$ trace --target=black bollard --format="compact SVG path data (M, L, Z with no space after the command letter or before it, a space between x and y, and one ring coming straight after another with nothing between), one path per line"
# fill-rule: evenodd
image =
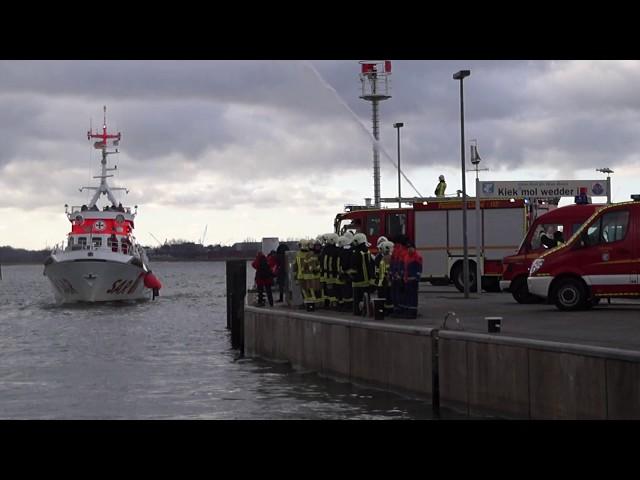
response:
M244 352L244 304L247 287L246 284L246 260L228 260L226 263L227 305L227 328L231 330L231 340L232 348L240 350L242 355Z
M488 327L488 332L491 333L500 333L501 329L501 325L502 317L484 317L487 321Z
M385 299L379 298L377 298L373 300L374 308L374 319L377 320L384 320L385 316L385 312L384 305Z

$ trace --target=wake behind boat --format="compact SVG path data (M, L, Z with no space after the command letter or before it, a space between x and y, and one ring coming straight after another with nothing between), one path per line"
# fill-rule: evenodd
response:
M51 282L56 300L60 303L147 299L158 295L161 284L151 271L146 253L133 237L134 221L137 211L118 203L112 191L119 190L129 191L124 188L112 188L107 184L108 172L117 168L107 168L107 156L119 151L107 151L108 147L118 146L122 133L112 134L107 133L105 105L102 133L87 132L87 139L98 139L93 146L102 151L101 175L94 177L101 179L98 187L83 187L79 190L96 190L88 205L65 207L65 213L73 226L64 243L55 247L45 262L44 274ZM102 195L106 196L109 203L101 210L96 204Z

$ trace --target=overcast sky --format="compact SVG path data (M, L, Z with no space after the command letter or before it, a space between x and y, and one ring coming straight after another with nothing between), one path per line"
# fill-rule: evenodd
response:
M92 195L77 188L95 184L101 155L85 137L91 118L94 128L101 126L103 105L107 105L109 128L122 132L121 154L108 157L119 166L111 185L130 188L122 203L139 206L135 235L142 244L156 245L154 238L199 241L207 224L205 244L228 243L271 236L297 238L331 231L334 216L348 203L361 203L373 194L371 139L363 127L371 128L371 104L360 99L359 61L19 61L0 61L0 244L39 250L63 240L70 229L63 206L86 204ZM392 98L381 103L381 146L396 161L396 132L391 124L402 121L401 167L420 193L431 196L440 173L446 176L449 194L461 188L460 153L459 83L451 78L455 70L471 69L471 76L465 80L465 138L477 139L485 180L581 179L604 178L595 168L612 167L613 201L624 201L640 190L640 93L640 61L476 61L393 61ZM383 153L381 157L381 197L397 196L397 169ZM467 174L468 191L474 194L474 173ZM403 179L402 195L417 195Z

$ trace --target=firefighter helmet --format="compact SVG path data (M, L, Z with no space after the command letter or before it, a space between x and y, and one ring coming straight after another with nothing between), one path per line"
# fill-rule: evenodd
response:
M382 252L384 255L388 255L392 254L394 246L394 243L389 241L384 241L379 247L379 248Z
M387 242L389 240L384 236L380 236L377 241L377 247L380 248L380 247L383 242Z
M367 240L366 234L362 233L357 233L353 238L352 244L355 246L366 245L367 247L371 245L370 244Z
M338 238L337 246L343 248L349 245L350 245L351 241L350 238L344 235L339 237Z
M335 233L329 233L331 234L326 234L326 243L332 245L336 245L338 244L339 236Z

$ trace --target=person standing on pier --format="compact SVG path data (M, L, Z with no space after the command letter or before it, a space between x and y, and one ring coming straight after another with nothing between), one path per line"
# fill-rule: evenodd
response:
M376 279L377 295L379 299L384 299L384 306L385 314L390 314L393 310L393 305L391 297L391 282L389 273L390 269L391 256L394 246L393 242L384 241L379 244L379 254L381 257L378 264L376 272Z
M322 241L318 238L310 243L310 251L307 260L307 269L310 276L310 287L312 294L313 301L318 305L320 304L324 304L324 295L323 286L321 282L321 269L320 256L322 248Z
M286 257L285 252L289 250L288 244L284 243L280 243L277 248L276 253L276 260L277 264L276 269L276 278L279 290L279 300L276 302L283 302L283 296L285 287L286 279L286 267L285 269Z
M374 268L372 259L368 248L370 245L365 234L359 233L354 236L352 244L352 263L351 267L353 292L353 314L360 316L369 309L367 307L361 308L360 303L366 301L365 293L369 291L374 279Z
M435 190L435 195L438 197L444 197L445 195L445 191L447 186L444 175L440 175L439 178L439 182Z
M352 307L353 297L353 293L351 275L351 243L354 236L345 234L339 238L338 247L339 247L338 258L338 265L337 269L339 281L337 282L339 286L338 309L344 311L350 311Z
M323 264L323 269L325 277L325 302L328 302L328 306L336 309L338 301L336 279L337 281L337 266L336 264L338 256L338 248L336 245L338 241L338 235L334 233L325 234L325 245L323 249L323 254L322 258Z
M419 283L422 270L422 256L417 252L413 243L409 242L407 245L407 252L404 259L404 277L406 318L414 319L417 318Z
M256 270L255 278L255 282L258 289L258 306L265 306L264 293L266 291L268 301L270 306L274 305L271 287L273 283L273 273L264 254L260 250L252 263L252 267Z
M298 243L299 249L296 254L294 270L296 280L300 286L303 302L306 304L310 296L307 290L307 283L308 283L305 270L305 261L308 251L308 240L302 238Z
M403 316L405 312L404 285L404 258L406 254L406 246L407 238L403 235L399 235L395 238L395 242L390 261L391 293L392 302L394 307L393 311L393 315L399 316Z

